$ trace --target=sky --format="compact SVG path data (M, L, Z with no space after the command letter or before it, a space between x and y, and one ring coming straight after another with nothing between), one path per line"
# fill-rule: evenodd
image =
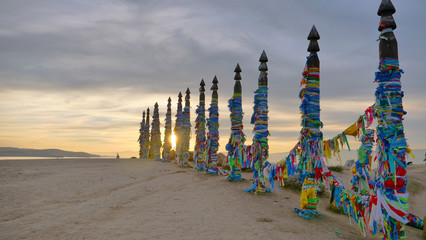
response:
M243 0L190 0L186 1L166 0L92 0L2 0L0 6L0 146L43 149L50 148L110 155L118 152L127 157L138 155L139 146L137 142L142 111L158 102L162 134L168 96L172 99L172 115L176 115L177 97L179 91L191 90L191 121L194 126L199 84L202 78L206 83L206 102L210 104L211 96L210 86L215 74L219 80L220 152L224 152L230 132L228 100L232 96L235 65L239 63L242 70L244 124L247 143L251 143L253 126L249 122L252 113L254 92L257 86L259 58L264 49L268 57L269 97L269 145L271 154L289 151L298 140L300 128L299 97L301 74L305 64L308 44L307 35L314 24L321 37L319 41L321 68L321 119L324 124L323 133L325 139L332 138L356 121L366 108L374 103L374 92L377 84L373 82L378 63L378 26L380 18L376 15L380 0L271 0L265 1ZM400 65L405 72L401 79L404 96L403 103L407 114L404 119L405 134L410 147L414 149L426 149L426 129L424 125L426 117L426 82L424 75L426 48L424 44L426 33L424 29L426 0L393 0L397 12L393 15L398 27L394 32L398 41ZM195 145L195 134L192 128L191 146ZM351 143L356 145L357 139L350 139Z

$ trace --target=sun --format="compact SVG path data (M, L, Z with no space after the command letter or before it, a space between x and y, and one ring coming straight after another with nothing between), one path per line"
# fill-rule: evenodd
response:
M172 148L173 150L176 146L176 135L173 133L172 132L171 139Z

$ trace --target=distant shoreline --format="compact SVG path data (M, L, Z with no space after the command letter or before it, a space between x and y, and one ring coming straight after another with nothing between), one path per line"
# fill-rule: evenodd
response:
M38 157L46 158L45 157L49 158L53 158L76 157L101 157L100 155L87 153L85 152L79 152L69 151L57 149L36 149L26 148L4 147L0 147L0 157L27 157L31 158Z

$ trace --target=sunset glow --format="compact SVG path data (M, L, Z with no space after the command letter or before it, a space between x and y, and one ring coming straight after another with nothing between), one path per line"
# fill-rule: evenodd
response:
M176 146L176 136L173 132L171 136L172 149L174 149Z

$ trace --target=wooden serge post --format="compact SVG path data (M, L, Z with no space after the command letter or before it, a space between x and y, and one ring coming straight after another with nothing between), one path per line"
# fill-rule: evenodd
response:
M315 26L313 26L307 38L310 42L307 51L310 53L307 59L301 84L303 88L300 92L299 96L302 102L300 106L302 121L302 126L300 140L300 146L302 150L299 160L298 170L299 174L299 180L303 182L300 203L300 209L295 209L301 217L308 218L317 215L317 207L318 201L317 194L317 190L322 177L323 158L322 149L322 144L323 136L321 131L322 123L320 120L320 62L317 54L320 50L318 43L320 37Z
M150 125L149 112L150 112L149 108L147 108L146 113L146 118L144 132L143 154L142 158L147 158L149 154L150 142Z
M140 131L140 135L138 140L140 148L139 153L139 158L143 158L144 148L144 141L145 125L145 111L143 111L142 122L140 124L140 128L139 133Z
M205 87L204 89L205 84L203 78L200 83L199 93L199 104L196 111L197 117L195 123L196 143L194 151L194 170L199 171L206 171L206 160L205 156L206 152L206 134L205 129L206 125L205 108Z
M377 87L375 93L376 100L373 106L375 117L378 123L376 128L378 169L374 183L374 190L372 194L366 195L361 191L361 195L355 195L345 189L337 178L333 177L340 186L331 185L339 192L337 201L344 209L350 215L357 221L361 230L365 234L367 230L373 235L380 231L383 239L405 239L405 225L424 230L424 222L420 217L408 212L408 194L405 189L407 185L405 156L409 150L406 142L402 120L405 113L402 103L403 93L400 80L402 72L399 67L397 40L393 32L397 27L392 15L396 12L391 0L382 0L377 14L382 17L378 29L381 33L379 37L379 53L380 61L375 80ZM366 134L368 129L364 129Z
M253 180L252 187L244 190L247 192L255 192L255 194L269 192L272 190L265 186L265 179L263 169L268 164L267 160L269 156L268 149L269 151L268 140L269 133L268 128L268 80L267 75L268 67L267 65L268 59L264 50L259 59L260 64L259 68L258 89L255 91L253 113L251 120L251 124L254 124L254 130L255 135L253 138L253 142L251 147L252 151Z
M171 159L171 154L172 144L171 139L172 131L171 126L172 128L171 109L171 99L169 96L168 100L166 116L165 123L165 131L163 148L162 157L163 162L172 160Z
M176 162L179 166L181 165L180 161L180 157L182 145L182 96L181 92L179 92L178 97L177 109L175 125L174 131L176 138Z
M180 167L190 167L189 162L189 157L190 133L191 129L190 116L190 91L188 87L186 91L185 102L185 106L183 111L182 118L181 136L182 140L181 145L182 145L181 150L179 155L180 159L179 162L181 163Z
M234 88L234 92L232 97L229 101L230 116L231 122L231 135L228 144L226 145L226 149L228 152L227 158L227 162L230 167L230 173L228 177L227 176L227 181L241 181L241 172L242 162L244 161L245 151L244 146L245 140L245 136L243 132L243 122L242 99L241 74L240 76L241 69L238 63L234 71L235 75L234 79L235 81Z
M207 120L207 125L209 131L207 135L207 149L206 154L207 164L206 173L218 175L222 174L218 167L218 161L217 154L219 143L218 144L219 138L219 123L218 100L218 92L217 94L218 86L218 81L216 75L212 82L213 84L211 88L212 92L212 97L210 107L208 110L209 112L209 117Z
M407 180L406 175L406 165L405 156L407 147L402 120L406 113L403 109L402 102L403 93L401 90L401 84L400 80L401 74L399 67L397 40L393 32L397 27L392 15L396 12L395 8L390 0L382 0L377 13L381 17L379 27L380 34L379 53L380 61L375 81L378 85L376 91L375 115L378 121L376 130L378 138L377 142L379 167L378 172L379 181L376 182L377 205L381 208L383 223L382 230L385 239L396 239L405 238L405 224L407 224L408 196L406 189ZM385 208L389 205L393 206L393 208Z
M152 158L157 160L161 160L160 155L161 145L162 147L161 138L160 126L159 115L159 107L157 101L154 106L153 117L151 128L151 139L150 144L149 158Z

